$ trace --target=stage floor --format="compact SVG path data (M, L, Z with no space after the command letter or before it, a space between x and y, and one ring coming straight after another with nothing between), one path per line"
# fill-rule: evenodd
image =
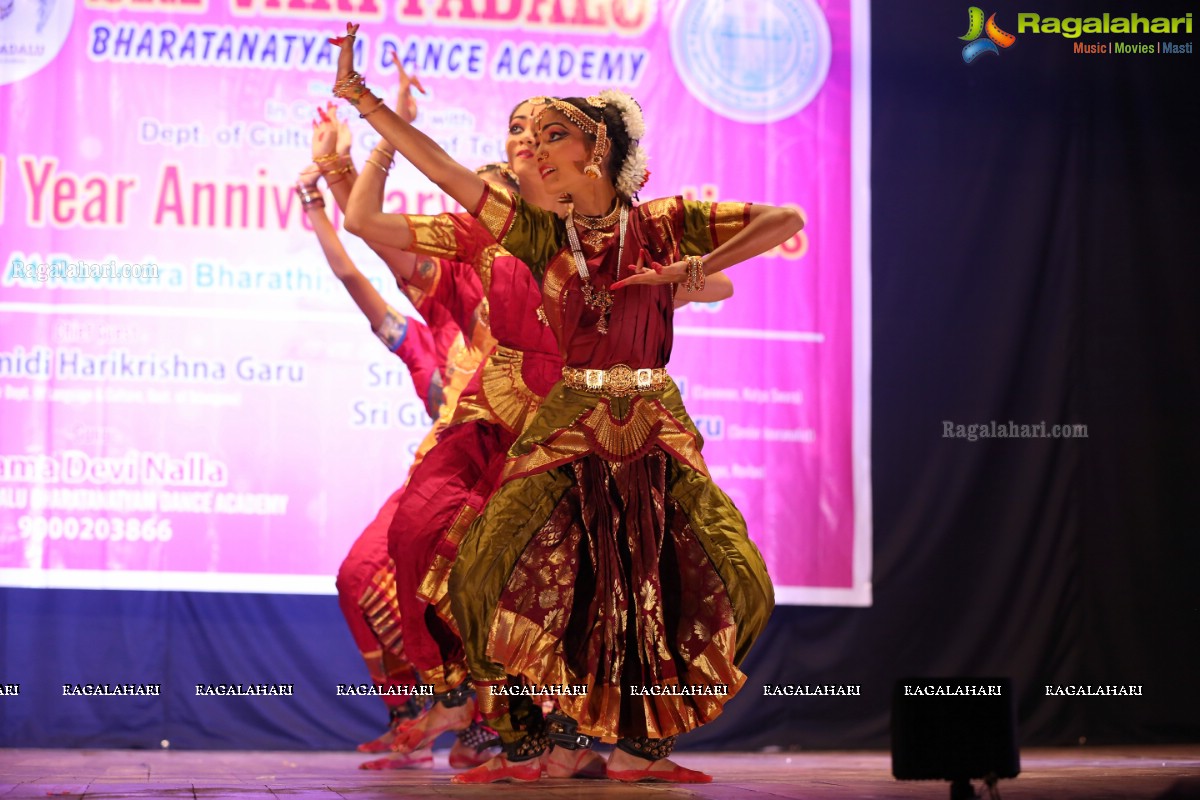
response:
M444 752L437 754L435 770L371 772L356 769L363 756L349 753L252 752L202 752L0 749L0 800L58 797L98 800L192 798L363 800L449 798L644 798L648 800L770 800L776 798L815 800L885 800L905 798L949 798L948 784L897 782L890 776L890 756L886 752L722 753L678 753L678 762L714 774L715 782L706 786L628 785L605 781L544 780L536 784L511 784L476 787L452 786ZM1132 800L1136 798L1200 798L1200 746L1031 750L1022 753L1022 775L999 785L1004 800Z

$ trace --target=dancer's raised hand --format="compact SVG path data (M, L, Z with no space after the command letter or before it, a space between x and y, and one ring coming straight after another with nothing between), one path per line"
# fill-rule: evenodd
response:
M328 160L338 153L338 123L336 106L331 101L323 107L317 106L317 116L312 123L312 154L314 162L321 163L321 159Z
M347 79L354 71L354 45L359 26L355 24L346 22L346 35L329 39L330 44L341 48L338 57L337 80L335 84L335 92L338 85Z
M420 93L425 95L426 91L416 76L409 76L407 72L403 67L397 52L393 51L391 55L391 62L397 69L399 80L399 88L396 106L396 113L405 121L411 123L417 118L417 104L411 88L415 87Z

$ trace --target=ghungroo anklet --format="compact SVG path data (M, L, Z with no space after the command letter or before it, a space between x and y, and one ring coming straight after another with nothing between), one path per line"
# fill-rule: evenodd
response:
M389 707L389 722L393 725L403 721L414 719L420 714L423 709L423 704L419 702L413 697L409 697L402 705Z
M437 693L433 695L434 702L439 703L447 708L453 708L462 706L469 700L473 693L473 687L468 683L464 683L459 686L444 693Z
M496 732L489 728L474 721L469 727L456 734L458 741L465 746L470 748L477 753L488 748L500 745L500 740Z
M574 750L590 748L594 743L594 738L578 732L578 725L575 720L563 714L555 712L546 717L546 732L551 743L556 747L561 747L568 750Z
M510 762L526 761L540 756L549 748L550 742L545 731L527 733L524 737L518 741L504 746L504 752L506 759Z
M643 737L622 738L616 743L617 748L636 757L652 761L666 759L671 755L678 737L671 736L663 739L654 739Z

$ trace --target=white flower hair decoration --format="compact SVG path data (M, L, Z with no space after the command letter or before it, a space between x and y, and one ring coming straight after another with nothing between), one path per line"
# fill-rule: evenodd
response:
M615 182L615 186L618 192L626 197L632 197L637 194L647 181L649 177L647 166L648 159L645 151L636 144L632 144Z
M620 111L623 123L630 138L634 140L640 140L645 134L645 124L641 107L632 96L624 92L613 89L608 89L599 93L598 97L606 103L615 107Z
M646 151L638 145L646 130L642 109L635 99L627 93L613 89L607 89L595 96L603 102L596 104L601 107L605 104L613 106L620 112L623 124L631 141L628 153L618 172L615 183L617 191L627 197L633 197L645 184L649 176L647 167L648 159Z

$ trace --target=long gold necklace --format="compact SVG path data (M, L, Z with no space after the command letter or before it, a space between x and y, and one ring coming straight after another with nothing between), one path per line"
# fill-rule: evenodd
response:
M608 324L613 300L611 292L605 289L596 289L590 285L590 276L580 243L576 227L574 210L568 214L567 223L568 237L576 267L581 283L581 289L586 305L598 311L601 315L596 327L600 335L606 335L609 330ZM628 207L621 205L618 211L619 221L619 241L617 265L618 277L622 262L628 219ZM595 223L594 219L588 221Z

